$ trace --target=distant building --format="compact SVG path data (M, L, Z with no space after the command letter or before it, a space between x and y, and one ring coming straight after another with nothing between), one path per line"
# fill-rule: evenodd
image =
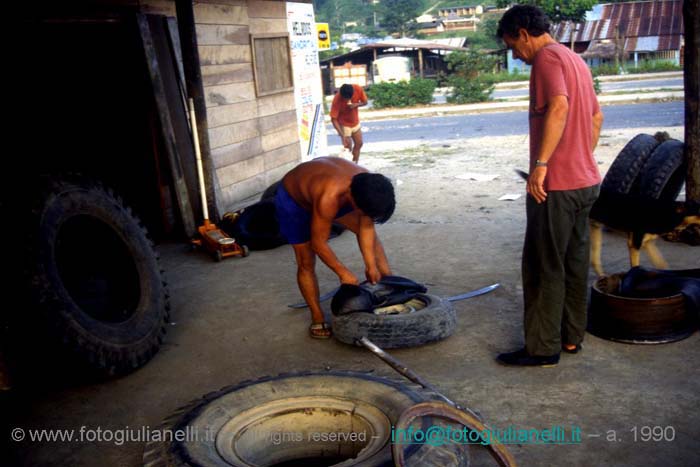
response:
M467 6L447 7L438 9L438 13L437 17L430 15L423 15L415 19L417 24L417 32L428 35L441 33L447 31L463 30L476 31L480 20L479 16L483 14L485 10L480 4L475 6Z
M437 18L433 15L428 14L424 14L414 19L418 23L427 23L434 22Z
M462 17L450 14L448 17L441 18L442 23L445 31L461 30L477 31L477 26L480 21L480 19L475 16L467 17Z
M595 5L587 14L585 23L574 24L573 32L571 23L565 22L553 26L552 35L558 41L570 47L572 42L572 31L574 50L578 53L591 65L614 63L616 54L620 57L621 64L627 64L635 67L643 60L666 60L682 66L682 54L684 42L683 35L684 29L682 8L683 0L654 0L646 1Z
M475 5L471 6L465 6L447 7L438 9L438 17L447 17L451 16L456 17L470 17L483 14L484 8L480 5Z
M363 34L359 33L345 33L341 35L341 41L345 42L348 41L357 41L363 38Z
M427 35L431 35L441 33L445 30L443 23L439 20L436 20L428 22L418 22L416 26L416 32Z
M339 88L339 84L346 82L352 82L362 86L373 83L375 78L375 72L379 70L374 65L377 60L386 57L405 57L411 60L405 62L410 65L408 75L412 77L434 78L440 73L448 72L444 58L450 52L463 49L465 38L453 38L428 41L415 39L401 38L372 43L350 52L320 61L322 71L324 91L326 95L332 94Z

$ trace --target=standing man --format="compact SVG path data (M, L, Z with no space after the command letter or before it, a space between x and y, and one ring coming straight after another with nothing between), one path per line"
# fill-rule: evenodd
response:
M358 163L361 149L363 143L358 108L367 104L367 97L364 91L360 86L346 83L342 85L338 93L336 93L331 106L330 115L332 123L342 140L343 146L351 151L353 155L353 162Z
M594 90L590 70L577 54L555 41L549 33L549 20L538 7L527 5L517 5L508 10L499 22L497 34L516 57L531 65L529 122L530 130L530 173L527 183L527 223L522 261L525 347L517 351L498 355L497 361L509 365L549 366L558 364L560 352L576 353L580 350L586 326L587 285L589 261L589 245L588 214L598 194L601 179L593 153L598 141L603 118Z
M336 157L320 157L299 165L286 174L279 186L275 196L276 213L281 232L293 247L297 265L297 278L299 289L310 309L312 321L309 331L313 338L331 338L331 328L325 321L320 305L318 281L315 272L315 259L317 255L337 275L341 284L358 284L358 278L336 256L327 243L333 221L342 224L356 235L365 266L365 277L373 284L391 272L384 250L374 228L374 223L383 223L391 217L395 208L394 190L390 181L383 175L370 173L365 169L344 159Z

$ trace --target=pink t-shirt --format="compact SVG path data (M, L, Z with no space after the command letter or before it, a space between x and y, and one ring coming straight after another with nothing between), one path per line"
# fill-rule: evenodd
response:
M566 125L561 139L548 162L547 173L544 184L544 189L553 191L578 189L592 186L600 183L601 179L593 154L592 141L593 133L592 116L601 110L595 94L590 70L582 59L565 46L557 43L545 46L535 56L531 70L530 85L530 168L534 167L544 132L544 117L550 100L556 96L563 95L567 97L569 108Z

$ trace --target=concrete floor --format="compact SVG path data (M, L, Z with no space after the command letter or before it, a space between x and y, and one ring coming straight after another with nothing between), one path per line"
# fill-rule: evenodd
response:
M521 346L521 293L518 263L525 220L494 217L480 229L471 229L463 223L423 224L392 222L378 228L390 255L395 273L429 284L430 293L448 296L498 282L503 286L490 294L456 303L458 329L452 337L433 345L390 352L453 399L481 413L493 428L519 428L580 427L583 436L579 445L515 445L509 446L521 466L573 466L697 466L700 461L700 379L697 372L700 361L700 333L673 344L650 346L619 344L587 335L583 353L563 356L558 367L521 369L499 366L494 360L495 354ZM110 382L72 386L56 380L39 382L32 390L16 394L10 410L10 426L31 429L116 429L154 427L176 408L211 391L247 379L296 370L333 369L372 370L384 375L394 375L392 370L365 350L330 341L313 340L307 336L308 312L290 309L285 305L301 300L295 285L293 255L289 246L215 263L201 253L187 253L181 244L160 247L172 294L173 322L163 348L148 365L131 375ZM143 443L31 442L11 443L10 463L29 465L92 466L141 466ZM698 267L700 249L661 241L660 245L669 262L678 268ZM626 250L623 237L606 232L605 247L608 270L626 270ZM346 234L332 241L332 248L356 271L363 271L353 236ZM675 440L656 442L633 441L633 430L645 426L674 427ZM324 266L318 266L322 292L335 287L334 277ZM605 440L614 432L618 441Z

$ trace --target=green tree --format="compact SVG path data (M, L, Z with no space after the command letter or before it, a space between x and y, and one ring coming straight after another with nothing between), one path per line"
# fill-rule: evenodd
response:
M475 78L480 75L492 72L496 66L497 58L489 55L484 54L475 50L471 49L466 51L455 51L446 56L445 61L447 64L448 69L452 71L452 75L470 79Z
M452 73L447 80L447 85L453 88L447 98L448 103L465 104L463 103L482 102L488 100L494 88L494 84L489 75L493 70L498 58L472 50L466 52L456 51L449 54L446 58L448 68Z
M568 21L579 22L584 20L586 12L599 2L596 0L523 0L516 3L535 5L539 7L545 12L552 22ZM514 3L506 0L497 0L497 5L502 8Z
M400 33L403 38L407 33L413 29L416 23L414 19L421 14L420 10L423 4L422 0L382 0L380 10L382 27L388 31Z
M366 26L371 23L372 15L372 5L368 2L364 0L313 0L315 16L317 22L328 22L332 34L342 34L346 32L345 23L353 21L362 26Z
M477 31L467 35L467 43L470 48L479 49L497 49L501 47L501 45L497 38L496 34L498 23L500 16L490 15L484 15L478 26Z

